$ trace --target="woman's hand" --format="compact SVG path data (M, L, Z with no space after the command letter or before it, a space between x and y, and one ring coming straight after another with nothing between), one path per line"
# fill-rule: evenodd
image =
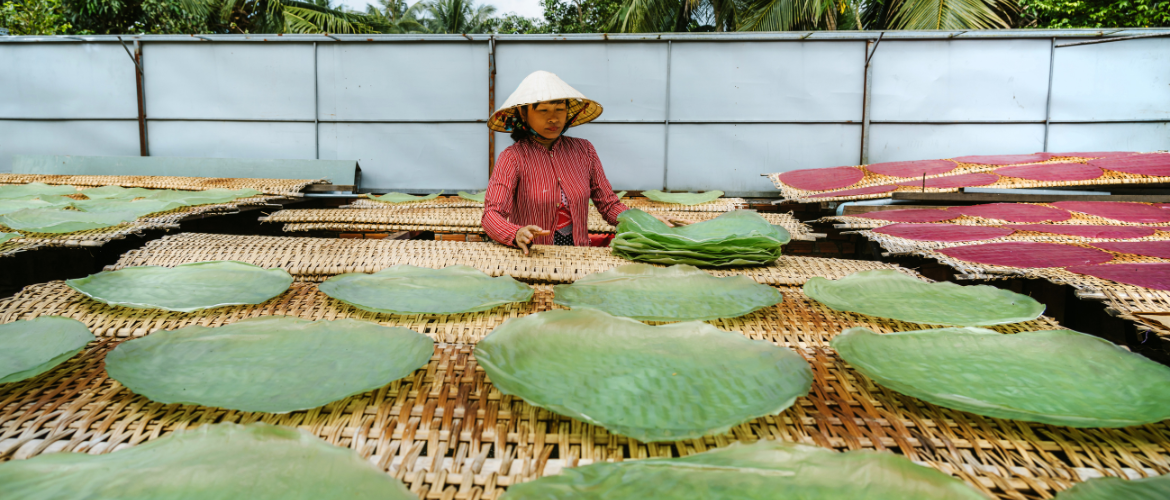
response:
M655 218L667 225L669 227L683 226L695 223L689 220L681 219L669 219L660 215L652 214Z
M517 231L514 240L516 245L523 251L524 255L529 255L529 247L535 237L548 235L552 233L535 225L530 225L522 228Z

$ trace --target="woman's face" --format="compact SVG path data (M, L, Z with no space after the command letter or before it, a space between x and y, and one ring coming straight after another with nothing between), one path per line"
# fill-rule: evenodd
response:
M522 108L522 112L526 121L535 132L544 138L551 140L559 137L567 119L567 106L564 102L556 103L541 102L531 107Z

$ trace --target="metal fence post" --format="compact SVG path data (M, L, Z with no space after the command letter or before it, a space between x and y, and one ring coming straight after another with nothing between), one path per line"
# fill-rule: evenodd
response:
M488 41L488 101L489 107L488 114L489 120L495 110L495 78L496 74L495 59L495 36L491 35ZM489 178L494 168L495 146L495 133L489 127L488 132L489 136L488 141L489 165Z
M665 193L668 189L669 142L670 109L671 105L670 93L671 91L671 70L672 48L672 42L667 40L665 91L665 109L664 132L664 140L663 185L662 189Z
M146 120L144 77L142 62L143 61L141 46L139 40L134 40L134 53L138 110L138 115L140 142L140 156L150 156L148 134Z

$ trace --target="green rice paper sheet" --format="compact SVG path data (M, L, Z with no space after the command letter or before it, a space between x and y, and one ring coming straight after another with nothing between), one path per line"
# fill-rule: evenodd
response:
M160 190L149 189L136 187L132 188L111 185L85 189L80 192L92 200L103 199L109 199L130 200L149 196L158 193ZM171 191L169 190L161 190L162 191Z
M458 194L459 197L464 199L481 203L485 203L485 198L486 190L484 191L480 191L476 193L471 193L464 191L459 191Z
M495 387L505 394L517 395L529 403L645 442L672 441L726 432L729 428L760 416L778 414L808 392L814 377L807 362L792 350L698 322L650 326L631 319L615 317L594 309L547 311L507 321L475 346L475 356Z
M246 411L281 413L318 407L349 396L378 388L408 375L426 364L433 354L433 340L412 330L350 319L309 321L287 316L267 316L245 320L219 327L190 326L171 331L161 331L122 343L106 356L106 369L110 376L134 392L157 402L194 404Z
M508 303L531 301L533 294L532 288L506 275L494 278L472 267L457 264L439 270L408 265L396 265L372 274L350 273L331 277L318 287L321 292L333 298L367 311L390 314L453 314L488 310Z
M617 233L611 245L614 254L630 260L663 264L685 264L705 266L740 266L765 264L776 260L781 254L781 247L789 242L791 236L784 228L772 225L754 211L738 210L725 213L714 219L680 227L670 227L644 211L630 208L619 215Z
M1106 477L1091 479L1082 483L1075 484L1072 488L1058 493L1055 498L1059 500L1163 500L1170 499L1170 475L1161 475L1140 479L1134 479L1126 480L1115 477Z
M0 215L2 215L26 209L57 209L70 207L76 201L66 197L50 195L44 195L39 197L8 199L0 199Z
M836 281L814 276L802 288L808 296L832 309L916 323L955 326L983 326L1015 323L1037 319L1046 307L1028 296L986 285L964 286L946 282L928 283L894 270L871 270L854 273Z
M98 199L96 200L83 200L73 202L73 206L83 211L91 213L130 212L140 217L154 213L163 212L183 207L182 203L175 201L170 201L143 199L138 200L106 199Z
M75 290L97 301L115 306L143 309L159 309L182 312L187 312L232 305L260 304L287 291L294 279L286 270L278 268L267 269L238 261L209 261L184 264L173 267L147 266L131 267L113 271L104 271L84 278L67 280L66 284Z
M69 452L47 453L28 459L0 463L0 482L5 500L312 500L335 499L358 500L418 500L400 481L379 470L352 450L331 445L302 430L257 422L244 425L229 423L207 424L107 454L96 455Z
M139 217L132 212L109 212L91 213L72 210L50 209L26 209L0 216L0 225L16 230L38 233L51 233L55 234L66 233L110 227L135 220Z
M1156 422L1170 418L1170 369L1099 338L1065 329L1004 334L979 328L953 328L902 332L880 335L863 328L852 328L832 339L832 345L849 364L881 385L940 406L992 417L1075 427L1124 427Z
M74 186L66 185L51 185L34 182L34 183L11 185L0 185L0 199L11 199L26 198L50 195L67 195L76 194L77 190Z
M987 500L982 495L961 481L934 469L918 465L902 456L887 452L864 450L841 453L817 447L776 440L762 440L753 444L733 443L727 447L679 458L632 460L617 462L601 462L579 467L563 469L561 474L510 486L502 500L782 500Z
M16 382L34 377L51 369L72 357L83 349L94 337L87 327L79 321L59 316L43 316L35 319L18 321L0 325L0 383Z
M657 190L642 191L643 196L653 201L664 203L687 205L687 206L705 203L713 201L723 196L725 192L717 190L695 193L668 193Z
M628 264L603 272L589 275L570 284L556 285L554 303L575 309L585 308L600 310L610 314L645 321L688 321L738 317L781 302L783 297L778 290L741 275L717 278L693 266L681 265L664 268L643 264Z
M394 204L419 202L437 198L443 191L423 196L416 196L404 193L393 192L387 193L381 196L377 196L372 194L366 194L365 196L372 200L381 202Z
M219 188L197 191L162 190L158 190L148 195L146 199L180 203L185 206L228 203L237 199L252 197L261 193L257 190L249 188L234 190Z
M18 233L12 233L0 232L0 244L4 243L10 240L22 236Z

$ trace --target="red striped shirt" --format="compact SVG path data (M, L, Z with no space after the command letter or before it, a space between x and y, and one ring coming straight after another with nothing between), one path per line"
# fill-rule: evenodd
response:
M602 216L612 225L617 225L617 216L628 208L619 201L605 175L600 161L592 144L587 140L563 136L554 144L551 151L531 139L515 143L500 154L490 178L485 198L485 208L481 223L488 235L496 241L508 245L513 245L516 232L523 227L533 224L551 232L555 226L557 206L560 202L560 190L563 189L568 199L573 228L574 243L578 246L589 246L588 227L588 201L592 199ZM534 238L534 244L553 244L553 235Z

